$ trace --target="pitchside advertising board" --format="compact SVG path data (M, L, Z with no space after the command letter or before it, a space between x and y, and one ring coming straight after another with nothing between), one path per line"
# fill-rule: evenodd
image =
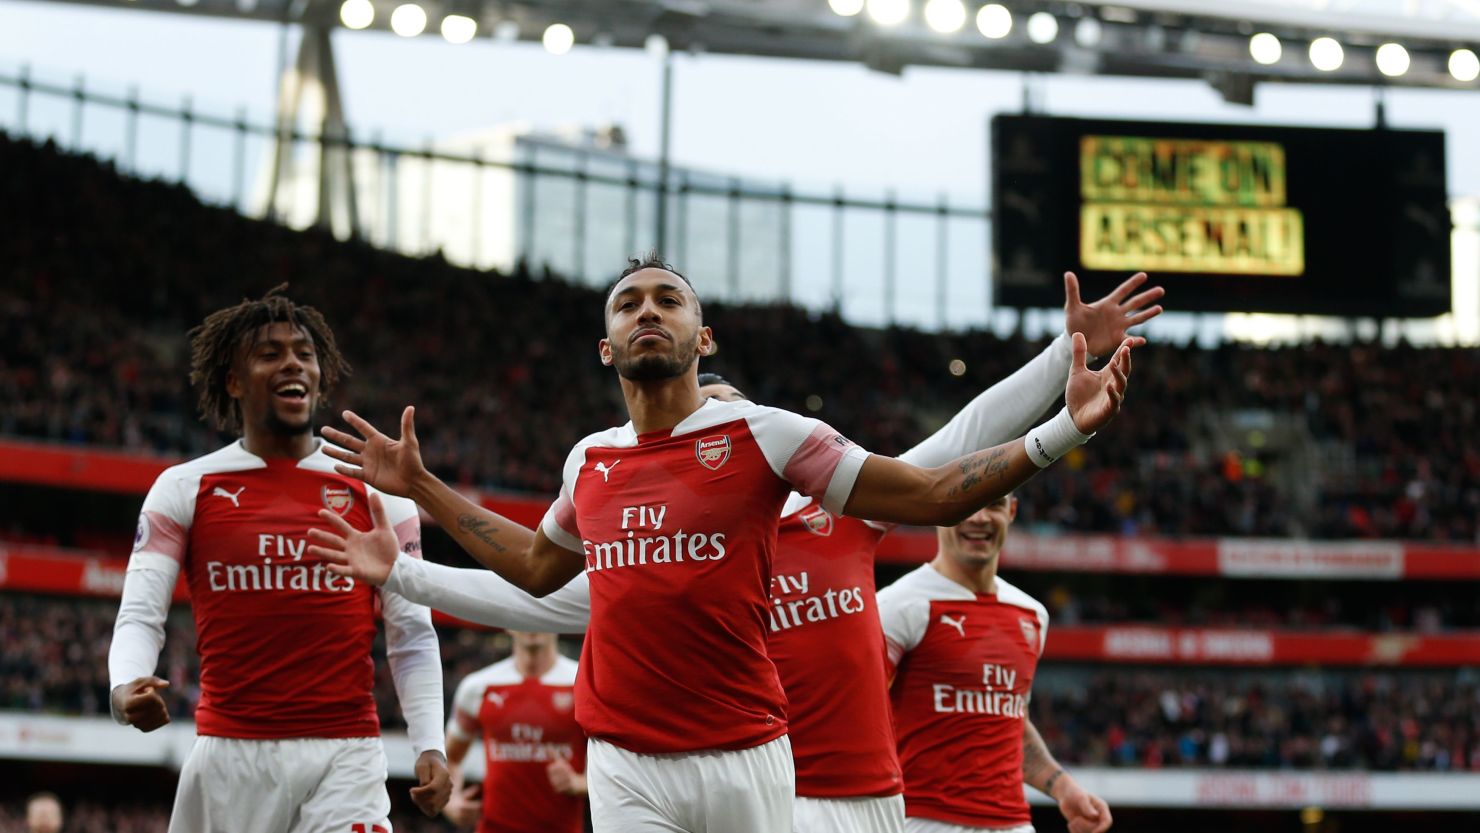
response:
M1443 132L1396 130L1349 130L1089 120L1032 116L996 116L992 122L995 302L1011 307L1055 307L1063 305L1061 274L1070 269L1080 276L1085 297L1099 297L1132 272L1147 271L1169 290L1168 302L1185 311L1237 311L1387 317L1428 317L1450 311L1450 221L1445 192L1445 149Z

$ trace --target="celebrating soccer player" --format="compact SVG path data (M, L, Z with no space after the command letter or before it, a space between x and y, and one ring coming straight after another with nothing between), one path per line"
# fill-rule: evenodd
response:
M795 833L897 833L904 826L903 786L889 711L881 632L874 596L873 560L879 543L890 527L835 515L794 494L779 527L773 574L768 649L788 698L789 731L796 768ZM1066 332L1024 367L981 394L933 436L900 457L921 466L942 462L1017 436L1062 393L1070 365L1069 332L1084 332L1091 352L1110 352L1125 338L1127 329L1160 314L1161 287L1135 292L1147 279L1136 274L1105 298L1088 305L1080 300L1076 276L1065 274ZM589 584L584 573L549 597L533 598L489 571L456 569L418 560L397 559L385 585L414 600L471 621L503 628L585 632L590 618ZM737 388L713 373L700 373L700 394L726 402L746 398Z
M999 498L957 526L939 528L937 557L878 593L878 601L886 640L888 661L895 671L891 693L897 740L905 777L906 833L1032 833L1031 815L1021 787L1025 782L1055 799L1072 833L1103 833L1113 822L1106 802L1082 789L1055 760L1026 715L1032 682L1047 637L1048 613L1040 603L996 575L1000 554L1017 509L1015 496Z
M792 827L794 775L782 689L766 648L771 616L772 555L778 516L792 489L816 500L830 513L911 524L955 523L1023 482L1112 420L1124 395L1134 339L1122 341L1102 371L1088 370L1084 335L1073 334L1065 410L1027 436L932 468L868 454L821 422L755 404L704 399L697 385L697 359L711 351L713 340L690 282L666 264L635 261L608 293L600 360L617 369L632 422L582 439L568 457L561 492L537 531L525 529L468 501L428 473L420 460L411 407L402 416L401 437L394 441L354 414L345 415L362 437L325 428L326 436L346 447L328 452L349 465L338 468L385 491L413 496L475 558L527 592L547 595L585 570L591 592L591 622L577 682L577 717L586 733L593 819L598 830L783 831ZM349 562L338 570L382 584L389 567L376 567L393 545L387 529L360 534L331 513L320 513L335 532L313 530L314 553Z
M454 795L443 812L460 827L471 827L476 820L478 833L581 833L584 825L585 737L573 716L573 690L578 663L559 654L554 633L512 632L513 655L468 676L459 684L454 699L454 713L448 724L447 752L453 775ZM472 797L478 785L463 785L461 764L475 739L481 740L486 766L480 800Z
M215 312L191 332L191 371L203 417L243 438L206 456L169 468L156 481L144 501L109 655L114 718L148 732L170 722L164 696L169 682L154 675L164 637L163 628L178 575L184 569L192 601L201 665L201 692L195 714L198 737L181 771L170 833L336 833L390 831L385 762L373 692L376 595L386 629L387 655L414 750L419 784L410 794L422 811L435 816L451 793L442 740L442 680L438 645L428 609L334 572L309 552L305 534L320 509L357 528L384 527L398 550L415 557L421 547L417 508L408 500L379 496L362 482L337 474L311 429L314 410L348 368L323 317L311 307L298 306L275 290L263 298Z

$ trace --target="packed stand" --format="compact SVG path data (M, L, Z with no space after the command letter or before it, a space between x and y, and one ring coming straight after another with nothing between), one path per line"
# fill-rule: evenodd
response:
M245 218L229 210L204 206L183 186L124 178L103 163L0 136L0 161L10 173L0 185L0 215L9 230L0 257L0 434L182 455L201 455L223 441L199 422L187 383L185 332L208 312L287 281L295 298L323 308L356 372L335 400L390 424L406 403L416 403L424 455L435 472L466 485L553 493L566 451L582 434L624 421L618 388L595 357L601 294L521 267L512 275L475 272ZM1131 534L1418 538L1473 543L1480 539L1479 350L1320 344L1276 349L1229 345L1211 349L1158 343L1138 353L1127 417L1023 489L1021 524L1030 528ZM870 449L895 454L924 436L978 391L1032 357L1044 345L982 333L944 334L848 327L838 316L788 307L710 305L705 308L721 349L705 366L726 375L760 401L805 412L809 398L823 417ZM1316 444L1348 450L1351 464L1312 481L1294 460L1256 459L1234 464L1202 429L1206 415L1250 410L1296 417ZM1319 490L1310 512L1293 511L1290 488ZM958 378L946 369L958 357L966 368ZM1276 486L1282 465L1293 485Z
M1272 769L1480 771L1480 677L1474 669L1445 672L1313 672L1306 670L1244 672L1196 670L1094 669L1049 666L1036 677L1029 715L1057 758L1067 764L1152 768L1171 767L1215 767Z

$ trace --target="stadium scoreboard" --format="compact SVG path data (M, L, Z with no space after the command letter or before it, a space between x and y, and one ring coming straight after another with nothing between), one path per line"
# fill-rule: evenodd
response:
M1067 269L1080 275L1087 298L1105 293L1130 272L1145 270L1166 286L1177 309L1375 316L1434 316L1450 309L1450 220L1445 193L1443 133L1422 131L1317 129L1088 120L1031 116L996 116L993 121L993 253L997 303L1023 308L1062 305L1061 273Z

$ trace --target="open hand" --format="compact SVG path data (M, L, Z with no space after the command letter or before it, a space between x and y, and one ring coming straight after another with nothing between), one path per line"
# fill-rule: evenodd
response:
M386 513L382 499L378 493L372 492L369 497L369 507L373 525L370 530L363 532L354 529L344 518L330 510L320 510L318 516L333 528L333 532L317 528L309 529L307 535L310 544L305 554L327 561L325 568L338 575L365 581L376 586L384 585L399 554L398 540Z
M1072 362L1065 395L1066 405L1078 430L1086 434L1095 433L1110 422L1119 413L1131 370L1131 350L1145 340L1129 337L1124 340L1104 367L1096 371L1089 370L1086 365L1087 351L1085 336L1077 332L1072 335Z
M359 479L386 493L408 498L413 482L428 473L419 454L419 446L414 429L414 406L407 406L401 416L401 439L394 440L382 433L367 421L351 411L343 411L343 418L363 437L358 437L329 426L321 428L322 435L334 445L324 447L324 453L342 463L334 467L340 474Z
M1122 283L1106 296L1088 305L1081 300L1078 279L1071 271L1064 274L1065 296L1066 333L1084 333L1090 356L1106 356L1126 339L1129 328L1149 321L1164 312L1161 304L1141 309L1165 295L1165 289L1159 286L1152 287L1132 296L1133 292L1148 280L1146 272L1137 273Z
M151 732L169 723L170 719L165 701L159 691L171 685L168 681L154 676L137 678L117 687L111 692L112 705L115 713L123 718L126 723L146 732Z
M442 752L434 750L426 750L418 756L415 768L419 785L410 789L410 797L419 809L428 817L436 817L448 803L452 792L452 783L446 759Z

